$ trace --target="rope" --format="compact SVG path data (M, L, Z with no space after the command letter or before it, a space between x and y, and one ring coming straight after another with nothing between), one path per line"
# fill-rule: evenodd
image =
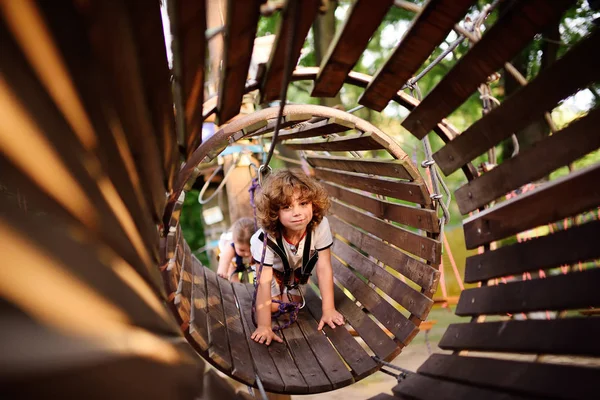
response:
M390 371L381 368L380 371L384 373L395 377L399 383L409 375L414 373L414 372L390 363L382 359L377 356L372 356L373 360L383 366L394 369L401 372L400 374L396 374Z
M260 379L258 375L256 375L255 378L259 392L263 400L268 400L268 397L265 390L261 380Z
M275 124L274 133L269 151L263 163L264 165L268 166L271 160L278 138L281 121L286 101L288 87L294 66L292 65L293 59L293 48L295 36L299 15L297 12L297 8L298 0L293 0L289 2L289 9L286 11L292 15L292 22L288 32L287 39L286 57L284 67L284 74L280 96L280 105L277 118Z
M231 166L225 175L223 179L213 194L207 199L203 199L203 197L212 180L216 175L219 172L223 169L223 166L219 166L211 175L207 181L206 181L201 190L198 197L198 202L203 205L209 202L222 190L228 179L230 175L237 166L239 161L239 157Z

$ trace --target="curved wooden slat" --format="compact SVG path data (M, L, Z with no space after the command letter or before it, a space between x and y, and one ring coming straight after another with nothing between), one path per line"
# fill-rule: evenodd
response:
M529 192L516 197L464 220L463 224L464 228L466 247L470 249L544 224L568 217L600 205L600 186L596 183L600 182L600 163L555 180L547 183Z
M426 201L419 183L373 177L358 174L339 171L328 170L320 168L315 168L315 178L322 180L344 185L348 187L362 190L376 194L382 195L425 205Z
M362 229L417 256L438 264L441 257L441 242L418 234L378 219L360 211L347 206L332 198L332 205L331 210L333 214L347 221L352 221Z
M426 294L433 295L438 285L440 272L431 266L415 259L375 237L367 235L348 223L341 220L334 215L330 215L328 219L333 232L341 236L376 259L377 259L397 271L423 288Z
M353 3L348 11L344 24L338 31L321 64L321 68L315 80L311 97L334 97L340 90L347 76L364 52L371 37L379 26L383 18L393 4L392 0L371 1L367 0L358 0Z
M505 62L513 58L536 34L554 22L556 22L567 8L574 4L574 0L558 0L550 2L542 0L530 0L512 3L510 7L473 47L445 76L442 80L412 112L401 124L420 140L433 129L435 125L461 105L477 88L490 75L502 67Z
M254 44L262 0L254 0L250 1L227 1L227 20L225 24L226 30L224 34L224 49L223 53L221 77L219 81L219 102L217 114L217 124L221 125L238 114L240 109Z
M439 347L445 350L472 350L502 352L546 354L560 354L590 356L600 356L600 345L594 333L600 331L600 318L566 318L568 319L544 320L509 321L482 323L450 324L439 343Z
M358 103L377 111L382 111L393 97L421 66L427 59L433 51L446 37L455 25L464 15L473 2L472 0L430 0L425 5L420 13L416 16L407 32L403 36L399 44L388 58L385 63L377 72L364 92L359 98Z
M591 32L589 37L583 39L561 58L544 70L540 72L536 78L508 98L498 107L494 109L433 155L434 158L444 173L448 175L497 144L503 139L508 138L512 133L524 128L535 118L555 107L558 102L591 83L600 79L600 60L596 57L589 57L600 45L600 32ZM574 137L572 143L582 147L586 142L579 142ZM524 171L516 176L521 176ZM563 78L569 75L569 79Z
M594 221L580 226L576 226L553 234L531 239L524 242L502 247L494 251L490 251L466 258L464 281L470 283L543 269L552 268L600 258L600 246L595 245L600 237L600 221Z
M439 232L439 225L437 216L434 211L423 208L417 208L384 200L380 200L374 197L361 194L354 191L348 190L338 185L322 181L321 183L328 193L330 197L334 197L343 202L364 209L379 218L422 229L432 232Z
M369 133L360 133L358 134L320 141L298 141L284 142L283 144L291 149L296 150L334 151L335 152L357 151L370 150L380 150L386 148L381 144Z
M388 160L344 157L338 156L323 156L311 155L306 157L306 160L314 167L343 170L349 172L369 174L380 176L385 176L413 181L413 178L403 165L407 162L403 160Z
M308 138L312 137L329 135L337 133L341 133L355 128L354 124L334 118L313 123L300 124L299 126L289 130L279 132L278 140L281 141L291 139Z
M207 302L208 308L207 312L208 320L208 341L209 343L208 354L211 360L215 362L219 367L228 372L232 371L232 361L223 308L221 294L219 290L218 278L215 272L205 268L205 273L207 289Z
M193 263L193 281L191 297L192 309L191 308L189 333L198 348L203 354L207 353L209 345L208 334L207 316L208 308L206 284L206 279L204 273L205 269L196 258L192 255Z

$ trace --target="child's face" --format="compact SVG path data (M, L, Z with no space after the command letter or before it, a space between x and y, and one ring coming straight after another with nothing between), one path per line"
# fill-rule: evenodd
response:
M250 257L251 254L250 249L250 244L236 241L234 241L235 253L242 257Z
M312 203L306 199L302 198L300 192L295 192L294 197L290 205L280 209L278 213L280 221L284 228L285 229L291 232L305 232L307 225L311 222L313 215L313 210Z

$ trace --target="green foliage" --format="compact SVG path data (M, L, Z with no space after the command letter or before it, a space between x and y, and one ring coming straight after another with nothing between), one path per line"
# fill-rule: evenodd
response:
M192 190L186 194L180 218L180 223L183 233L185 239L193 253L202 247L206 244L202 219L202 205L197 202L199 190ZM197 256L199 261L208 266L209 262L205 252L203 252Z

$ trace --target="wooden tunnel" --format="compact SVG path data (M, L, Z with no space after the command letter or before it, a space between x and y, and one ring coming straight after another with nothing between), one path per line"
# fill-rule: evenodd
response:
M445 143L432 157L446 176L460 169L469 182L454 192L462 216L466 248L481 251L467 259L464 280L479 286L462 291L455 314L472 318L470 322L450 325L438 345L449 354L435 354L380 399L588 399L600 374L599 269L591 261L600 259L600 217L586 222L583 213L600 212L600 164L591 165L517 195L509 195L600 148L600 112L598 108L486 172L478 171L471 162L582 88L600 81L600 33L596 29L523 87L461 133L445 119L549 25L556 22L576 1L508 0L504 11L459 61L421 102L402 91L440 44L476 2L472 0L428 0L378 73L371 77L352 70L394 2L390 0L353 2L320 67L286 69L286 56L296 65L310 28L324 4L318 0L289 1L279 10L280 22L268 63L259 65L257 79L247 80L260 14L273 4L259 0L227 2L220 54L207 53L207 4L200 0L166 1L172 39L172 68L167 57L160 2L135 0L0 1L0 248L5 260L0 272L1 323L0 398L30 398L48 394L94 398L249 398L246 392L233 392L218 375L205 370L205 361L239 382L275 393L301 394L326 392L352 384L377 371L410 344L431 309L440 278L441 235L439 203L426 177L392 138L372 124L348 112L316 105L285 105L278 140L284 147L296 151L333 199L329 219L334 236L333 259L336 305L358 337L345 328L317 330L321 301L313 281L306 291L306 304L296 324L282 331L284 342L267 347L250 341L252 286L225 281L197 260L184 238L179 222L186 185L196 179L197 167L212 161L230 144L257 137L272 142L279 108L265 105L278 99L284 82L313 81L313 97L332 97L346 84L365 89L357 102L379 113L392 101L409 112L401 125L420 140L433 131ZM221 64L217 96L205 99L206 60L216 57ZM501 246L501 240L568 219L571 225L525 241ZM239 114L243 96L259 89L261 109L248 115ZM216 133L202 142L202 122L214 115L220 125Z

